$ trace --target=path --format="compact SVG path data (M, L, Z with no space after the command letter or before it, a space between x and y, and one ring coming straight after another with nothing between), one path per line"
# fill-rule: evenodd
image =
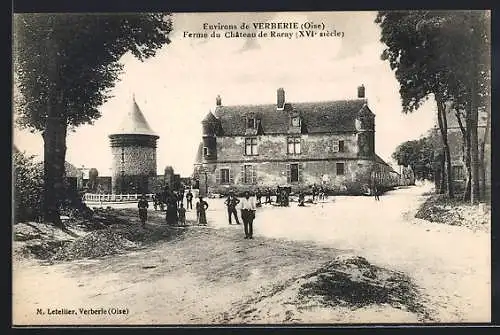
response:
M48 266L14 266L14 301L13 312L19 324L133 324L208 323L238 303L263 294L263 290L314 270L320 265L342 253L353 253L364 257L372 263L408 274L422 287L429 300L429 308L435 310L435 321L450 322L489 321L490 305L490 240L488 234L472 232L463 228L430 223L412 218L427 189L423 186L392 191L376 202L370 197L336 197L328 202L300 209L294 202L288 209L270 206L259 209L255 226L255 240L243 240L243 226L228 226L222 199L209 199L209 227L190 227L181 239L132 253L95 260L78 261ZM110 316L96 315L37 315L35 310L92 308L97 309L111 307L128 308L129 313ZM382 322L403 322L408 317L385 311L371 315L371 319L358 319L355 312L342 316L332 314L320 315L322 322L338 320ZM159 213L152 214L157 223L161 224L162 218ZM191 210L187 218L195 216Z
M490 321L490 235L483 232L472 232L465 228L433 223L417 219L413 217L420 204L425 200L424 194L431 191L431 185L427 185L400 189L386 193L378 203L371 197L351 197L337 196L327 202L313 205L307 208L302 208L293 203L286 210L273 206L265 206L259 209L254 227L255 235L277 238L284 238L296 241L314 241L325 246L331 246L343 250L350 250L371 262L387 268L403 271L415 279L418 284L424 288L436 310L438 319L448 322L479 322ZM211 201L212 208L222 208L222 200ZM226 226L225 220L221 217L216 221L218 227ZM218 209L214 214L220 216L223 211Z

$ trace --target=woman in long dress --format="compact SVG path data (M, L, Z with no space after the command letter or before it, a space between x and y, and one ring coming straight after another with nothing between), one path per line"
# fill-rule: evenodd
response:
M196 204L197 215L198 219L198 224L201 225L207 225L206 215L206 211L208 208L208 203L202 199L204 198L202 197L200 195L199 200Z
M168 194L166 201L167 203L166 218L167 224L172 225L177 225L178 218L177 215L177 201L176 197L172 194Z

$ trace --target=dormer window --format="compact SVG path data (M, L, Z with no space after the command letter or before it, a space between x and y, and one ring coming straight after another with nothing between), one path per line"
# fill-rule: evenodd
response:
M255 118L251 117L247 119L247 128L250 129L255 129L256 127L256 123L257 123Z
M300 127L301 122L300 121L300 117L298 116L293 116L291 119L291 126L294 127Z

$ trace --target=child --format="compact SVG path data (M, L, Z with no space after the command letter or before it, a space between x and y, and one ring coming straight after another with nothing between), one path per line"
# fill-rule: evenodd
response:
M298 201L299 202L298 206L303 207L305 207L305 196L303 192L301 192L303 191L299 192Z
M178 212L179 221L180 225L185 226L186 224L186 219L185 215L186 213L186 209L184 207L182 202L181 202L179 207Z
M147 220L147 210L149 206L145 194L143 194L138 202L139 217L141 222L141 226L144 228Z

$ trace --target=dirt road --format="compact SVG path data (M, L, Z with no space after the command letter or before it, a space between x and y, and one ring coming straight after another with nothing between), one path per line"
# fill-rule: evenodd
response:
M325 203L299 209L294 203L288 209L271 206L258 209L254 240L243 240L242 226L228 226L222 199L209 199L209 226L181 228L186 232L177 239L123 255L44 266L33 264L14 263L13 312L15 324L176 324L234 322L273 323L294 322L417 322L417 315L386 305L374 305L356 309L341 307L299 309L289 302L293 286L301 277L341 254L356 254L364 257L372 264L406 273L421 287L434 320L446 322L490 321L490 239L487 233L474 233L462 228L434 224L412 218L426 188L417 187L390 192L377 203L371 197L336 197ZM50 314L55 308L64 313L74 310L76 314ZM162 224L163 218L152 218L152 224ZM188 212L188 219L194 216L194 212Z

